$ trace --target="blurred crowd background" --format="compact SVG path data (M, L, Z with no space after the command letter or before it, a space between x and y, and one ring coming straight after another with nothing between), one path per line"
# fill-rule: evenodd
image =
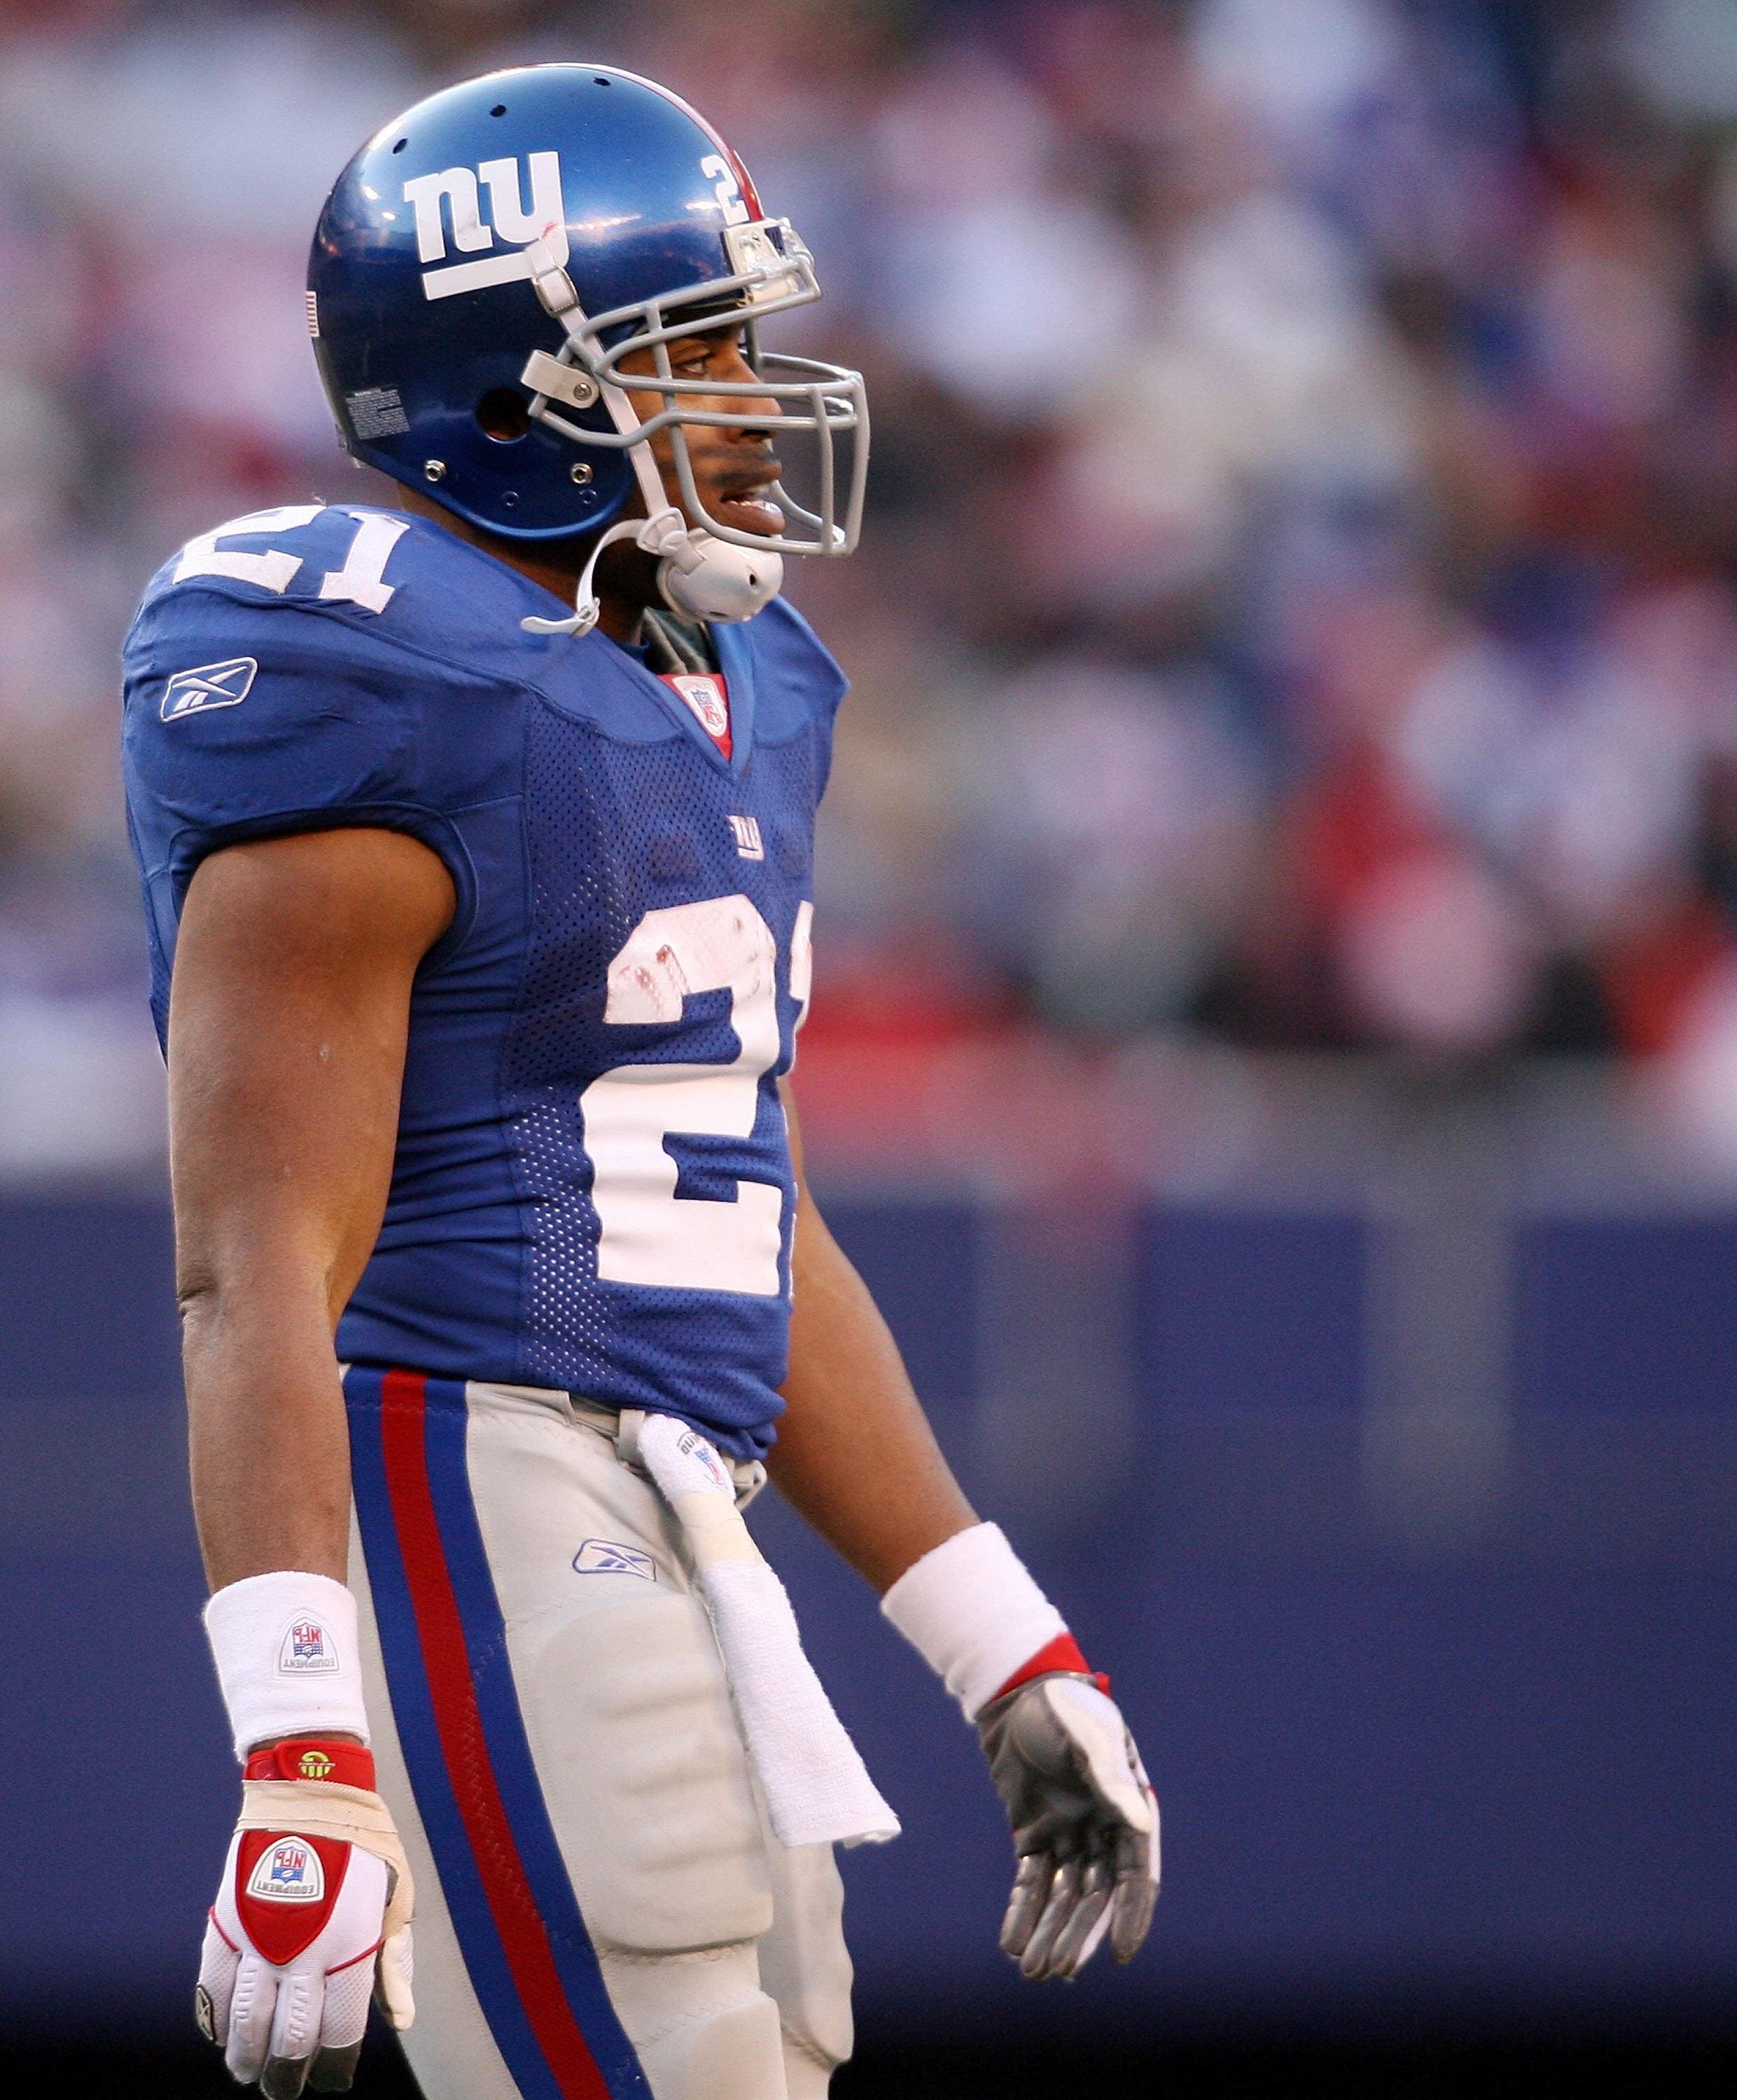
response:
M308 232L325 188L363 138L423 91L486 66L591 55L649 73L700 102L815 249L827 297L799 331L869 372L876 457L863 552L792 586L856 681L824 840L817 1030L913 1045L1039 1026L1092 1047L1160 1031L1257 1048L1394 1048L1455 1059L1527 1048L1598 1052L1737 1075L1737 16L1719 0L1009 0L990 5L766 0L754 7L563 0L309 0L295 6L11 0L0 11L0 1034L31 1101L9 1111L13 1147L81 1142L68 1106L139 999L142 955L113 762L117 644L143 580L180 540L225 516L317 492L356 500L308 358L299 297Z

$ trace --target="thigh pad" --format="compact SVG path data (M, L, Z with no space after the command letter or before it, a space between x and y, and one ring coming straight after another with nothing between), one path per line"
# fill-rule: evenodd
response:
M745 1756L709 1622L696 1596L634 1586L635 1593L599 1608L542 1613L534 1626L516 1630L515 1664L533 1750L558 1842L593 1939L629 1951L656 1953L714 1947L759 1937L772 1921L770 1877Z

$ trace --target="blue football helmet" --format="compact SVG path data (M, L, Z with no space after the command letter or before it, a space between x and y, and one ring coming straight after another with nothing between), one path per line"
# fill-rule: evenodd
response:
M310 258L307 321L343 445L356 458L424 492L471 523L517 540L547 542L601 527L570 622L540 624L582 633L597 617L590 580L603 545L629 536L658 556L664 594L678 611L707 620L749 618L780 587L783 554L843 556L856 545L867 467L868 421L862 377L842 367L763 351L758 323L820 297L811 255L787 220L767 218L744 164L707 122L670 90L612 67L558 64L500 71L434 94L378 133L343 172L320 214ZM707 512L696 488L683 423L766 429L776 401L777 439L807 433L816 445L815 510L804 510L779 485L769 491L787 521L777 536L749 534ZM667 346L736 319L745 326L753 382L704 382L707 395L741 396L739 409L684 410ZM666 427L692 527L670 504L646 440ZM624 387L665 403L642 423ZM653 373L621 374L623 357L649 351ZM622 518L637 487L645 516Z

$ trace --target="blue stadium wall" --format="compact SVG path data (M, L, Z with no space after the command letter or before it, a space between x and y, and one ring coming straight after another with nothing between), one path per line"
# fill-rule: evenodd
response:
M1166 1808L1166 1888L1150 1948L1127 1974L1093 1974L1070 1992L1023 1988L993 1948L1009 1869L1008 1843L969 1731L877 1616L868 1591L776 1504L756 1520L791 1586L822 1673L906 1828L900 1842L845 1862L862 2019L880 2032L1035 2032L1066 2022L1156 2036L1456 2023L1676 2027L1717 2021L1737 1979L1737 1807L1731 1748L1737 1657L1737 1220L1700 1219L1537 1220L1520 1229L1514 1265L1512 1441L1503 1514L1475 1547L1419 1560L1372 1532L1359 1483L1367 1236L1358 1220L1163 1210L1129 1221L1131 1386L1113 1452L1082 1499L1071 1395L1059 1377L1047 1422L1027 1420L1018 1526L1030 1559L1115 1685L1147 1749ZM0 1757L11 1806L0 1843L0 2025L48 2034L144 2020L177 2033L236 1785L197 1620L203 1594L187 1504L166 1214L155 1199L115 1195L0 1202L0 1542L8 1643L0 1682ZM960 1202L854 1199L830 1213L886 1308L949 1449L992 1514L1001 1454L986 1433L985 1215ZM1042 1485L1050 1464L1072 1483L1059 1519L1045 1521Z

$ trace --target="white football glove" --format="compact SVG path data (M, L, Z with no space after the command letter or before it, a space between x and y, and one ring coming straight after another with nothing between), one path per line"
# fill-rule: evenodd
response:
M1129 1961L1146 1938L1160 1884L1158 1805L1133 1740L1117 1707L1088 1677L1050 1673L1030 1679L983 1708L976 1722L992 1775L1012 1827L1019 1865L999 1943L1028 1979L1073 1979L1108 1935L1116 1961Z
M259 2083L269 2100L294 2100L306 2085L318 2091L343 2091L351 2084L374 1990L395 2028L412 2023L411 1878L388 1809L373 1788L373 1758L357 1744L298 1740L255 1753L247 1760L243 1808L205 1936L196 2001L197 2023L241 2083Z

